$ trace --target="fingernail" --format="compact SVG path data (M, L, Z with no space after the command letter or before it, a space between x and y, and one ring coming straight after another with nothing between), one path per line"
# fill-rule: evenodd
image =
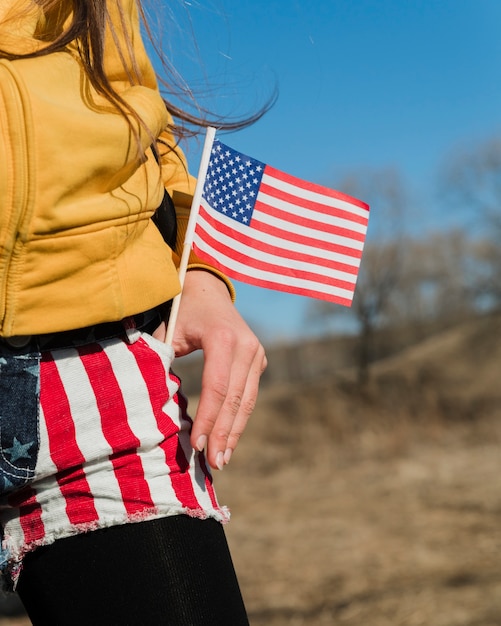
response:
M218 453L216 457L216 465L218 468L218 469L222 471L224 466L224 456L223 452L218 452Z
M207 443L207 436L205 435L201 435L198 439L196 443L196 447L199 452L200 452L204 450Z
M231 448L227 448L224 454L224 463L227 464L230 462L233 451Z

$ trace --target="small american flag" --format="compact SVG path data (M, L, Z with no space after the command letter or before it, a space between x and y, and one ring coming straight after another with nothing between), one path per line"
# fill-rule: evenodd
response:
M369 209L367 204L342 193L291 176L238 152L216 140L212 146L193 242L195 252L233 279L263 287L335 302L347 306L351 306L368 223Z

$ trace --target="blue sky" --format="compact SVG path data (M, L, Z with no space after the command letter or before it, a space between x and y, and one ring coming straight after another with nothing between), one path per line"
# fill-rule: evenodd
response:
M501 2L495 0L236 0L194 0L178 3L173 10L179 25L165 34L166 50L181 73L195 89L208 95L202 103L224 115L239 115L251 112L264 101L276 82L280 95L274 108L254 126L221 138L232 147L296 176L336 188L345 173L363 168L397 167L406 179L419 216L419 227L426 230L454 224L454 213L440 204L435 193L438 170L448 154L459 146L477 142L501 131ZM313 332L303 318L308 299L237 284L239 310L264 341L293 338ZM201 143L195 141L185 148L193 174L197 173ZM372 206L371 222L378 219L376 206ZM192 35L196 38L198 49L193 48Z

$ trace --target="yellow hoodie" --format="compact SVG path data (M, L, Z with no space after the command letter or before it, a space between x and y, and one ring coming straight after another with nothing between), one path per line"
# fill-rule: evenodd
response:
M117 319L146 310L173 297L180 290L176 266L178 257L165 243L150 218L162 199L164 187L171 193L177 211L179 240L184 236L194 185L193 178L189 176L183 154L177 149L163 156L161 171L148 148L152 138L142 134L146 158L141 160L126 120L96 94L85 75L75 49L67 50L38 57L0 61L0 336L8 336L56 332ZM141 116L154 137L162 137L171 146L176 142L166 129L171 120L158 91L154 72L142 44L135 0L114 0L109 3L111 18L119 25L116 3L120 1L141 77L141 84L131 85L112 37L107 37L105 48L105 68L114 88ZM50 23L34 0L2 0L0 11L0 49L5 52L25 52L39 48L50 36Z

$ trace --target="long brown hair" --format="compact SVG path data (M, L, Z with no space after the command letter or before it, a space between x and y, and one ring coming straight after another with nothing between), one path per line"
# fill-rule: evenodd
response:
M140 126L144 128L144 124L135 111L125 102L111 85L104 68L104 43L107 26L111 33L131 84L141 84L141 78L139 70L135 62L130 36L126 29L122 6L119 0L115 0L123 27L119 34L110 19L108 11L108 0L35 0L45 13L47 26L45 32L51 35L38 49L27 53L18 54L0 49L0 57L13 59L46 55L64 49L75 41L84 70L96 92L107 99L132 125L131 117ZM226 121L198 107L199 114L194 114L164 98L168 110L178 121L173 131L179 136L194 134L193 127L198 128L213 125L225 130L233 130L247 126L258 120L273 104L276 98L275 90L266 103L253 114L241 119ZM159 83L167 88L171 94L174 90L186 102L192 98L191 92L177 78L175 73L156 45L147 21L141 0L135 0L145 29L162 63L163 75L158 77ZM133 128L134 135L138 136L138 128ZM126 49L119 43L124 42Z

